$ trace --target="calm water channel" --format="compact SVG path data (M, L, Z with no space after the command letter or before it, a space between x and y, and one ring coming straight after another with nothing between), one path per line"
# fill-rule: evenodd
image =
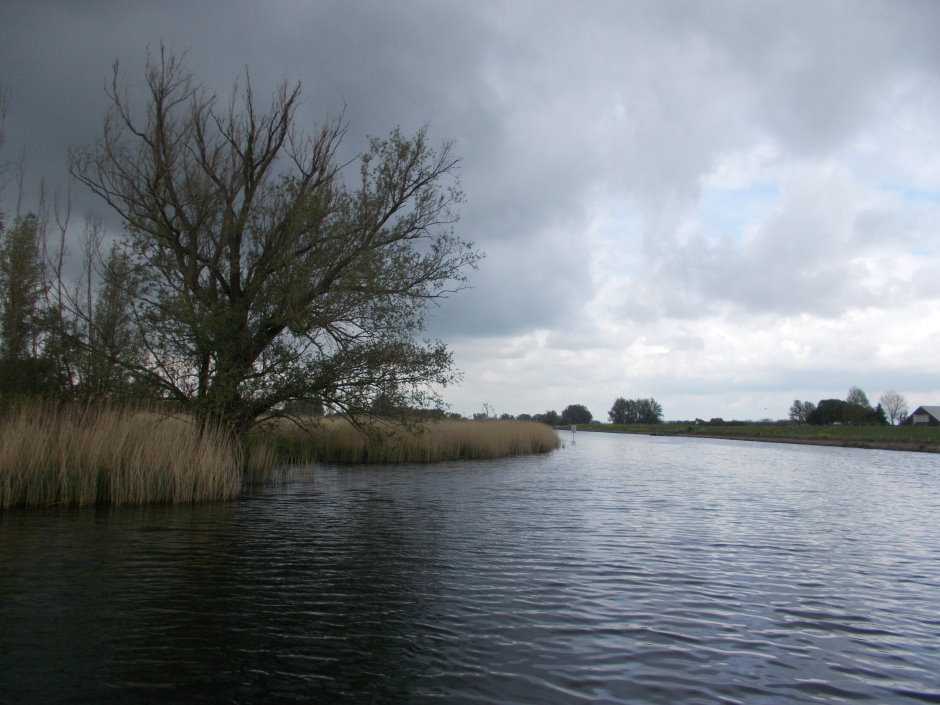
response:
M489 462L398 467L298 469L281 484L254 488L237 501L202 506L13 511L0 514L0 703L35 703L733 703L940 702L940 457L926 454L579 433L573 446L566 431L567 447L551 455Z

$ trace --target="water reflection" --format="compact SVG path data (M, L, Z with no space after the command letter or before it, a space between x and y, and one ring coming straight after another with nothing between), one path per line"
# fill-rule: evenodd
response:
M398 508L369 491L354 491L343 504L324 502L320 493L304 493L273 502L259 496L228 504L178 508L158 507L45 513L37 525L35 512L13 512L3 518L3 635L0 639L0 684L17 702L126 701L128 689L138 698L173 692L173 699L251 700L272 690L281 698L308 693L326 681L334 698L348 692L352 701L368 679L381 679L390 703L413 678L403 654L409 647L406 631L420 613L420 593L434 577L426 562L433 557L433 516L407 521Z
M940 480L933 456L708 441L580 435L577 444L549 456L480 463L388 468L297 470L280 483L254 488L235 502L196 506L6 512L0 519L0 700L13 703L152 702L597 703L827 702L843 701L916 702L939 698L940 549L931 512L940 507Z

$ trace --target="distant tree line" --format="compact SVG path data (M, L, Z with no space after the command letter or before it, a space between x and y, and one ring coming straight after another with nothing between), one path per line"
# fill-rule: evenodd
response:
M615 400L612 408L608 413L610 423L621 424L657 424L663 422L663 408L655 399L626 399L621 397ZM582 425L596 423L591 411L584 404L570 404L559 414L555 409L535 414L520 414L514 417L508 414L502 414L499 418L536 421L554 426ZM494 413L491 417L489 406L485 405L484 413L474 414L474 419L496 418Z
M792 422L819 425L838 424L861 425L893 425L901 422L907 415L907 404L903 396L894 391L884 392L876 406L872 407L865 392L858 387L851 387L845 400L835 399L824 399L815 404L808 401L795 400L789 409L789 417Z
M551 426L566 426L576 424L589 424L593 422L593 415L587 407L581 404L572 404L566 407L560 414L555 410L550 410L540 413L532 414L524 413L514 416L507 413L496 415L489 404L484 404L484 412L474 413L472 417L475 420L482 420L491 419L533 421L544 423Z
M560 425L565 426L580 424L590 424L593 420L593 415L585 405L579 404L570 404L559 414L554 410L550 410L540 414L536 414L531 417L532 420L548 424L554 426Z

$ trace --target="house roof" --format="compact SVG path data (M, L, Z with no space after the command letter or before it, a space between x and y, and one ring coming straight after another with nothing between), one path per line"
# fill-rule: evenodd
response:
M924 413L928 414L936 419L940 422L940 406L920 406L911 414L912 416L919 413Z

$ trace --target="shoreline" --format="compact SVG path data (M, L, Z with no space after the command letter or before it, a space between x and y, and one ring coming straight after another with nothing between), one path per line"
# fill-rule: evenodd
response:
M641 431L604 431L599 429L579 428L579 430L602 433L614 433L668 437L703 438L740 441L841 447L874 450L884 450L929 453L940 453L940 443L916 441L893 441L873 440L833 439L812 438L753 436L700 432L663 432Z

